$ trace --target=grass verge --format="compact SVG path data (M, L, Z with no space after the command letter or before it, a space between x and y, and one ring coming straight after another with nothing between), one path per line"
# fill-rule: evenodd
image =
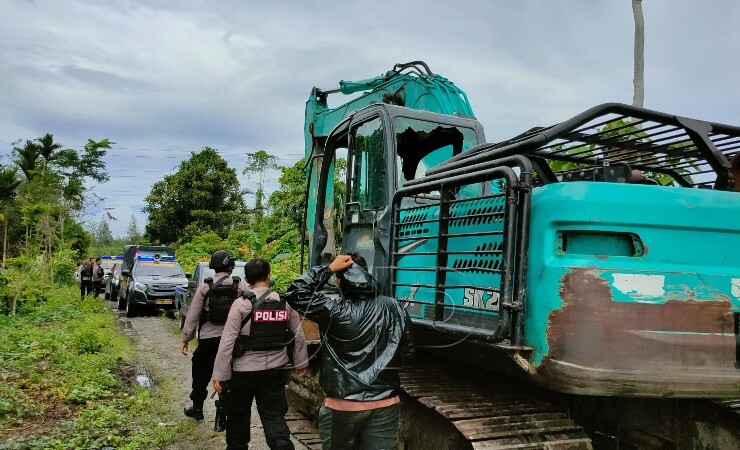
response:
M161 423L160 418L167 416L165 404L166 389L153 392L138 386L134 379L136 372L129 363L134 358L131 340L118 329L115 318L104 301L90 298L81 301L74 288L62 288L56 290L46 302L19 316L0 316L0 433L0 449L67 449L112 447L118 449L164 448L177 440L182 425Z

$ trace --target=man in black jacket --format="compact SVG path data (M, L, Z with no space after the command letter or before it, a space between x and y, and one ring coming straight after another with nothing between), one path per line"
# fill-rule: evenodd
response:
M317 266L295 280L283 296L292 308L317 323L320 329L322 343L320 383L326 395L325 405L331 412L331 421L321 420L324 448L339 449L396 449L398 436L400 379L398 370L406 347L410 348L411 323L408 314L397 300L377 294L376 284L363 258L356 254L338 256L329 266ZM342 298L333 298L319 292L332 275L336 276ZM330 421L331 435L326 429Z

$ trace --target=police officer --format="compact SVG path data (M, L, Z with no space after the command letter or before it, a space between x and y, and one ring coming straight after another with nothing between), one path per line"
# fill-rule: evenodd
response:
M253 259L245 264L245 275L253 291L253 297L237 299L228 315L213 371L214 388L219 392L223 392L228 379L229 397L227 404L226 441L228 450L238 450L247 449L250 438L250 420L252 400L255 399L268 446L273 450L294 449L285 417L288 408L285 389L287 371L285 367L289 360L286 345L294 338L293 361L298 376L303 376L308 365L306 344L298 314L283 301L278 294L269 290L270 276L270 265L265 259ZM238 338L246 351L240 356L232 354Z
M96 258L92 267L92 293L94 297L98 297L104 276L105 276L105 272L102 266L102 258Z
M180 347L182 355L188 355L188 344L195 336L198 329L198 345L192 356L192 389L190 397L194 404L184 409L184 414L198 421L203 421L203 405L208 393L207 388L210 381L216 355L227 315L231 305L237 297L250 290L246 282L238 277L231 276L235 263L234 257L226 251L215 251L212 256L209 265L216 273L212 278L208 278L197 288L185 321Z
M78 279L80 283L80 289L81 299L84 299L85 295L91 294L92 286L92 281L93 271L92 262L90 258L86 258L83 263L78 269Z

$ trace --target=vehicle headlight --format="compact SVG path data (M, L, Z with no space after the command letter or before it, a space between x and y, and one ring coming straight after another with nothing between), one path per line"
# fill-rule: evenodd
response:
M147 286L143 283L137 281L137 282L134 283L134 289L138 291L145 292L147 288Z

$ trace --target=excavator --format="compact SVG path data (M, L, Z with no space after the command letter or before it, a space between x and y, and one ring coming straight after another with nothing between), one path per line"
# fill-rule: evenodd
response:
M313 89L305 105L306 209L302 267L326 263L338 252L357 252L365 258L383 293L402 301L414 321L414 340L425 358L403 372L402 446L413 448L740 448L740 271L740 195L733 190L729 159L740 149L740 128L616 103L598 105L555 125L532 128L505 141L489 144L464 91L420 61L412 61L366 81L340 81L338 89ZM334 204L335 158L347 154L345 204ZM327 98L334 93L353 96L343 104L330 108ZM295 380L301 393L311 390L310 382Z

